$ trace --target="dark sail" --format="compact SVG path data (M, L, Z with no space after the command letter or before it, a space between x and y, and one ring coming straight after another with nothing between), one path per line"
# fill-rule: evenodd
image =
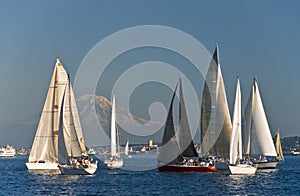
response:
M209 69L207 73L203 91L202 96L201 118L201 137L202 149L202 153L206 154L207 153L211 154L215 154L215 150L213 150L212 146L213 148L215 141L215 137L211 134L214 130L214 122L210 122L215 120L213 115L215 112L216 100L217 76L217 68L218 54L217 46L214 52L213 57L213 58L210 63Z
M180 124L179 133L179 140L180 148L182 151L182 155L185 157L198 157L191 135L188 121L186 112L183 94L182 89L182 81L180 77L179 90L179 94L180 98L179 103L179 126Z
M160 165L173 164L177 164L183 161L183 158L181 154L175 133L174 123L173 118L173 104L176 93L177 86L176 86L169 109L168 115L166 120L164 132L159 154L158 159L158 164Z
M227 102L226 93L225 89L222 75L218 55L218 45L217 45L213 55L213 59L211 60L209 69L206 78L205 85L203 91L202 99L201 118L201 131L202 153L207 154L207 153L216 155L221 156L229 156L229 146L232 128L230 116Z

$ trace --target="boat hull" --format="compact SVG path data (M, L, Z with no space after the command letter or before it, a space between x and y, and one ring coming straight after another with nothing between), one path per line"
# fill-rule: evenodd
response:
M104 163L108 168L115 169L121 168L123 165L123 159L122 159L118 157L110 157L104 161Z
M105 162L105 164L108 168L115 169L121 168L123 165L123 160L119 160L117 161L109 161Z
M196 166L178 165L165 165L163 166L159 166L158 169L161 172L213 172L217 171L217 169L216 167L206 166Z
M257 169L256 167L250 165L244 164L239 164L237 165L229 165L229 169L231 174L237 175L246 174L255 174Z
M58 163L32 163L26 162L28 163L25 163L29 171L30 170L46 170L50 171L59 172Z
M26 163L26 165L29 171L30 170L59 170L58 165L58 163L28 163L30 162Z
M91 175L95 174L95 173L97 169L97 165L95 164L90 164L92 165L86 168L73 166L64 165L60 165L58 166L61 173L61 174L66 175Z
M276 165L280 162L275 161L272 161L268 162L256 162L254 163L258 164L258 169L274 169L278 166Z
M0 157L9 157L10 158L15 157L15 153L0 153Z

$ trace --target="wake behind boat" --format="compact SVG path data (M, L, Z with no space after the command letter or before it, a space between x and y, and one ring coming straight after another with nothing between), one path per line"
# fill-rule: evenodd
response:
M175 132L173 117L173 104L176 93L177 86L176 86L171 102L164 130L163 138L158 157L158 170L162 172L213 172L217 170L212 159L208 162L200 159L194 145L191 135L185 107L182 89L182 83L180 77L179 88L179 112L179 143L178 143Z

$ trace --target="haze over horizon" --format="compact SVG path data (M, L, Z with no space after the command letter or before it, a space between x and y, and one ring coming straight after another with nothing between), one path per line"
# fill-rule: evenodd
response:
M55 0L42 2L35 0L23 1L17 0L1 2L0 11L1 39L0 52L1 65L0 80L1 95L0 100L0 146L10 143L18 147L31 147L45 99L56 59L58 56L74 82L79 67L84 58L93 47L108 36L114 33L127 28L144 25L161 25L178 29L192 36L205 46L211 55L217 42L219 42L221 66L227 94L227 98L231 114L233 105L236 77L240 76L243 98L243 107L246 104L254 77L257 77L261 95L271 130L274 134L276 129L281 129L281 137L300 136L300 126L298 120L300 93L297 80L300 69L298 65L298 48L300 41L300 14L298 10L300 2L291 0L286 2L268 0L245 2L236 0L228 1L190 1L186 2L176 1L143 1L133 0L130 4L126 1L85 1L77 0L72 2ZM191 84L197 87L196 94L201 97L203 85L203 78L199 78L190 61L171 52L154 48L146 48L142 50L132 50L123 55L118 56L105 70L103 77L99 79L95 94L110 98L114 83L125 70L138 63L146 61L157 61L166 62L182 72L191 79ZM149 106L154 102L161 102L168 109L171 95L176 83L170 88L154 83L140 85L132 94L130 104L130 111L135 115L149 119ZM75 95L77 99L83 94L77 91ZM162 74L157 69L157 75ZM185 99L189 99L187 93Z

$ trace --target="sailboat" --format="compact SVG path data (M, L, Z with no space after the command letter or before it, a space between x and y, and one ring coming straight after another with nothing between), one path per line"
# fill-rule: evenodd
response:
M284 157L283 155L281 143L280 138L280 134L278 129L275 134L275 146L277 154L276 159L276 160L280 161L284 161Z
M221 70L220 62L219 57L219 48L217 43L207 74L204 87L202 96L201 119L201 154L206 155L212 155L218 157L216 164L217 170L228 170L228 164L225 160L229 158L229 150L232 127L230 115L227 101L225 87Z
M246 155L252 158L254 163L258 163L258 169L276 168L278 161L274 160L277 155L270 130L262 102L259 90L256 79L254 78L252 89L246 108L245 115L245 127L243 137L243 142Z
M60 146L59 151L61 154L62 158L59 165L59 168L62 174L77 175L90 175L95 173L97 169L97 161L93 163L93 160L88 157L85 146L83 136L82 129L80 123L78 112L74 95L69 78L65 89L63 100L62 115L62 123L63 121L62 130L63 134L58 140L62 142Z
M256 170L256 169L251 162L241 162L242 160L242 145L241 124L241 96L240 83L238 78L237 80L236 95L235 99L234 108L232 127L232 134L230 144L230 152L229 169L232 175L233 174L255 174Z
M173 116L173 104L176 93L177 85L173 94L168 114L165 125L163 137L158 157L158 170L162 172L168 171L175 172L212 172L216 171L213 160L200 160L191 136L190 130L185 107L182 89L182 83L180 77L179 88L179 143L176 137Z
M129 155L129 140L126 141L125 149L124 153L126 157L130 158L133 156Z
M29 170L48 170L55 171L59 172L58 163L58 136L60 128L60 122L62 103L65 88L68 81L68 77L67 73L62 65L58 59L57 59L52 77L45 102L36 133L32 147L30 153L28 161L26 165Z
M114 169L121 168L123 165L123 159L120 158L119 149L119 141L118 131L116 124L116 111L115 100L115 96L113 96L112 104L112 108L111 125L111 154L109 158L104 161L104 164L108 167Z

